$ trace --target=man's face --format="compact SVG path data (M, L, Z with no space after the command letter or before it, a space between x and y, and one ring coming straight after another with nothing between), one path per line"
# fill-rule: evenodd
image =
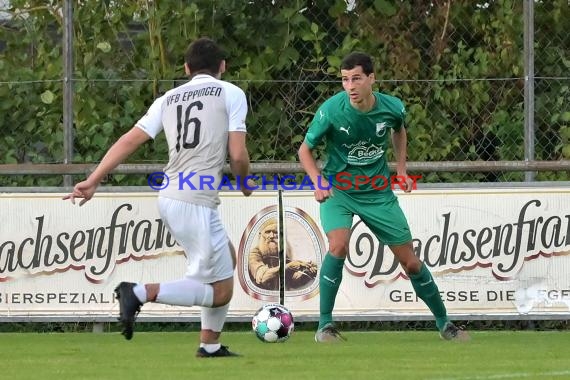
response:
M277 225L276 224L272 224L263 229L262 233L262 237L265 243L272 243L270 242L276 243L278 239Z
M372 93L372 87L375 81L375 75L372 73L368 75L364 74L361 66L357 66L349 70L341 70L342 82L343 87L349 96L350 100L352 104L359 104L370 97Z

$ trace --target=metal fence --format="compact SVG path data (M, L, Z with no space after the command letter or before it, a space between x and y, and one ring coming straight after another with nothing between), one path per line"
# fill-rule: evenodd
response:
M567 32L569 11L566 1L499 0L493 1L330 1L297 1L296 13L310 23L312 33L296 40L296 70L283 70L281 76L242 79L234 76L231 81L246 89L250 106L249 126L251 155L260 172L300 171L296 162L296 151L312 115L320 103L340 88L332 55L339 53L339 45L364 47L363 40L381 40L383 49L377 56L379 88L404 100L408 109L410 169L423 174L426 182L568 180L570 149L570 36ZM124 131L146 111L142 104L124 100L163 92L179 83L179 79L152 79L137 77L118 77L112 73L98 78L77 77L74 71L77 60L85 60L74 43L74 37L86 27L73 20L79 5L71 1L50 2L61 19L60 29L51 31L55 47L63 50L60 80L14 78L0 82L0 92L8 97L6 88L24 99L20 108L13 111L1 125L4 134L26 110L25 98L34 98L48 103L46 88L51 88L50 93L61 91L61 104L41 117L59 119L53 132L60 135L60 146L47 146L41 141L26 140L29 146L12 155L17 158L0 167L2 185L38 184L22 180L25 174L78 174L89 170L82 165L94 165L102 156L88 153L84 146L99 144L101 155L112 142L101 138L78 120L78 115L98 105L88 106L90 91L108 91L107 102L120 102L124 115L101 115L96 128L114 128L106 124L105 117L118 118ZM171 5L187 16L221 22L223 4L214 0ZM114 31L117 43L128 51L133 43L133 35L159 33L136 24L136 14L132 22ZM159 145L155 153L162 158L149 163L148 157L134 159L118 169L118 173L145 173L167 158L165 148ZM378 24L378 13L400 20L395 30L394 23ZM61 179L42 181L42 185L61 186ZM4 142L4 156L9 156L11 147ZM278 9L292 2L272 2ZM106 45L94 44L94 51L105 50ZM22 33L4 27L2 33ZM31 131L38 125L17 126ZM210 5L196 9L197 3ZM5 54L10 48L0 45ZM67 175L66 186L73 181ZM10 13L3 13L6 23ZM122 5L106 2L118 8Z

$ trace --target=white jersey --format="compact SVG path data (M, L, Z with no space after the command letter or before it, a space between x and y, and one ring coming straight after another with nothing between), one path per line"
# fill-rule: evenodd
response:
M217 79L209 75L199 74L185 84L173 89L154 101L146 114L135 124L153 138L164 128L169 149L169 161L164 171L169 181L168 185L160 191L160 196L179 200L214 208L220 203L218 194L227 155L228 133L235 131L246 132L245 120L247 112L247 102L244 92L238 87L228 82Z

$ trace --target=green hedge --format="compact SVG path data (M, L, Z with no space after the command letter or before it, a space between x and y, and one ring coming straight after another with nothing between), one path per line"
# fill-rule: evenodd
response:
M347 10L345 0L325 1L228 1L159 2L86 0L74 8L74 163L93 163L99 161L107 148L143 114L155 97L183 81L183 52L190 41L205 34L219 40L229 53L227 78L246 90L250 102L249 139L252 160L296 161L296 150L318 104L341 88L336 74L342 56L355 48L372 53L376 59L380 89L404 98L409 114L409 161L476 160L524 160L523 107L523 2L515 0L476 2L468 0L447 1L393 0L358 1L355 9ZM0 47L0 111L0 163L63 163L62 0L11 0L10 17L1 24ZM566 0L535 2L536 94L536 159L547 160L570 159L570 94L568 72L570 65L570 14ZM426 173L425 181L500 180L522 180L522 173L502 175ZM163 136L136 153L128 162L147 163L166 162L167 148ZM0 185L61 185L62 178L14 176L0 178ZM145 177L116 175L108 180L119 185L145 185ZM538 179L568 180L568 173L540 173Z

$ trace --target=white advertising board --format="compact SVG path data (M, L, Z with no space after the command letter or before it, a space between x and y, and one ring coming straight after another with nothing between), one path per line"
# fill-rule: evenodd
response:
M185 257L160 220L156 205L156 193L101 193L82 207L61 200L62 194L1 194L0 202L0 319L29 317L93 319L110 320L118 315L118 305L113 298L113 289L120 281L157 282L181 278L185 271ZM418 190L410 194L399 193L400 204L408 216L416 252L432 272L451 315L474 316L505 315L514 318L528 318L534 315L557 316L570 314L570 190L562 188L538 189L443 190ZM278 210L278 192L260 192L246 199L240 193L222 192L221 217L238 252L234 296L230 309L230 318L246 318L264 303L279 301L278 282L264 281L254 271L256 257L264 255L263 239L270 235L274 239L279 235L269 231L282 213L287 260L285 274L285 303L297 317L315 319L318 315L318 268L326 251L326 238L320 227L318 205L311 192L283 192L283 210ZM425 317L430 314L423 303L417 300L407 277L387 247L380 244L359 220L355 219L342 283L335 307L335 314L343 319ZM141 316L160 320L198 318L200 309L148 304L142 308Z

